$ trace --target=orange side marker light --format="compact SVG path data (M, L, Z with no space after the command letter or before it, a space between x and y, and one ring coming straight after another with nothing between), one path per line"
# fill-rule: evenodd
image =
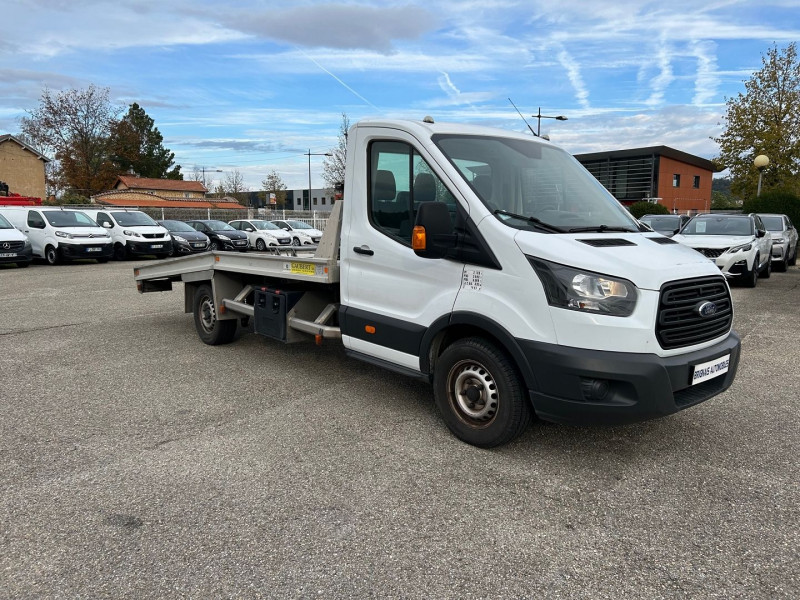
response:
M424 226L414 226L412 233L412 250L426 250L426 232Z

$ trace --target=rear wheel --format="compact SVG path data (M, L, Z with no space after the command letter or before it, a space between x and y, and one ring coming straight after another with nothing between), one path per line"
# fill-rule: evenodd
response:
M57 249L54 246L48 245L45 250L45 259L49 265L56 265L59 261L59 257Z
M484 338L466 338L456 342L444 350L437 362L434 374L434 392L436 405L443 419L453 434L464 442L483 448L494 447L508 442L520 435L531 422L532 410L514 364L508 356Z
M219 345L231 342L235 336L237 325L237 319L223 320L218 319L217 308L214 303L213 291L211 285L203 284L197 288L194 296L193 305L194 320L197 333L203 342L210 345Z

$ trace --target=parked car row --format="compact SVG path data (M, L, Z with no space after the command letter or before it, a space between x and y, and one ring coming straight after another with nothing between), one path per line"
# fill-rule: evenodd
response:
M681 223L682 215L645 215L639 220L654 230L670 237L675 241L693 248L715 262L724 276L729 279L739 281L748 287L755 287L759 278L770 278L773 269L783 271L796 264L798 235L796 229L787 215L750 213L752 214L701 214L687 219Z
M323 233L298 220L270 221L255 219L241 219L228 222L209 219L186 220L156 220L138 210L112 208L81 210L58 207L0 207L0 263L15 263L19 266L27 266L36 258L45 260L50 264L78 258L93 258L100 262L105 262L112 258L120 260L136 256L153 255L159 258L209 251L247 251L251 249L263 251L282 246L288 247L318 244Z

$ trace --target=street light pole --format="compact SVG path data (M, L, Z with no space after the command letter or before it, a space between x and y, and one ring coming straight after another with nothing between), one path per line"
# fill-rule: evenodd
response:
M201 167L202 173L203 182L203 186L206 187L205 173L207 169L205 167ZM209 172L217 172L221 173L224 172L220 169L208 169Z
M762 184L762 174L764 170L769 164L769 158L765 155L762 154L755 157L754 161L754 165L758 170L759 174L758 183L757 193L757 197L760 196Z
M332 153L312 153L310 149L306 154L308 157L308 210L311 211L311 156L332 156Z
M537 118L537 137L541 137L541 118L551 118L560 121L565 121L569 119L563 115L554 116L542 115L541 112L541 107L539 107L537 115L531 115Z

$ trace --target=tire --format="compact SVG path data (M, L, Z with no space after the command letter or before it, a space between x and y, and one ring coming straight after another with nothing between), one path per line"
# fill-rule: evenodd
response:
M209 250L212 251L218 251L219 249L219 243L216 241L211 241L209 246Z
M59 263L59 257L57 248L49 245L45 249L45 258L46 262L50 265L55 265Z
M301 244L300 240L298 237L294 237L292 241L292 245L295 246L300 246Z
M772 260L770 255L767 259L767 263L760 273L759 276L764 279L769 279L771 275L772 271Z
M172 255L172 252L168 252L170 253L164 253L156 254L156 258L159 259L163 259L167 258Z
M16 263L17 267L20 268L25 268L29 267L30 263L31 262L24 262L20 263Z
M121 244L115 244L113 252L113 257L115 260L122 261L127 259L127 250L125 246Z
M260 251L262 252L266 250L266 245L264 241L265 240L259 239L256 242L256 250Z
M744 282L745 287L751 288L755 288L757 284L758 278L758 262L759 258L757 255L754 261L753 268L746 274Z
M795 244L795 246L788 261L788 265L790 266L794 266L796 265L797 253L797 247Z
M98 263L103 264L104 264L109 262L109 258L99 258L97 259L96 259Z
M788 246L787 248L787 252L784 256L783 260L774 264L773 270L780 272L787 272L789 264Z
M193 301L193 310L195 327L199 337L207 345L218 345L230 343L235 336L237 325L237 319L223 320L217 319L217 312L214 303L212 287L208 284L203 284L197 288Z
M444 350L436 363L434 375L434 394L437 407L447 426L454 435L466 443L483 448L489 448L505 444L520 435L532 420L532 409L514 364L508 356L485 339L475 337L458 340Z

